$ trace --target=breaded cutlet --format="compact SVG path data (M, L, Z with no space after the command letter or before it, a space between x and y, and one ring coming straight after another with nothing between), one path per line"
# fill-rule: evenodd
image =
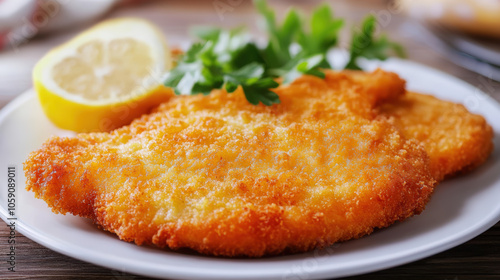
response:
M31 153L24 165L28 189L44 201L57 213L69 213L90 219L100 227L117 235L122 240L174 249L189 248L208 255L259 257L287 252L301 252L366 235L378 228L386 227L397 221L401 221L421 212L430 198L435 184L428 156L417 140L407 139L391 121L377 118L377 105L388 100L395 99L404 94L404 81L393 73L376 70L360 79L349 72L326 71L325 79L303 76L290 85L276 88L282 103L269 106L249 104L241 90L231 94L217 90L206 96L177 96L164 103L155 111L109 133L80 134L73 138L52 137L38 150Z

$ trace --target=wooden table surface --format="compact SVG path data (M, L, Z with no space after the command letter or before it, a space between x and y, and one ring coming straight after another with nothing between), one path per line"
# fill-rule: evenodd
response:
M500 222L477 237L459 246L441 253L409 264L364 275L350 277L345 279L436 279L445 280L480 279L500 279ZM255 16L250 1L223 1L234 5L223 13L215 11L214 4L219 1L185 1L145 1L135 6L122 6L109 13L104 17L136 16L147 18L158 24L168 37L172 45L185 43L188 26L192 24L208 24L224 26L248 25L256 33ZM382 0L372 1L331 1L337 14L347 19L348 23L359 22L365 14L372 12L379 16L384 22L384 31L403 44L408 52L409 59L435 68L457 77L481 89L495 99L500 101L500 84L457 66L444 58L437 52L427 46L416 33L413 23L402 14L391 8L387 2ZM103 268L62 255L40 245L17 233L17 247L16 252L17 272L11 273L7 271L5 255L8 250L8 227L0 226L0 279L22 279L26 278L47 279L149 279L143 277ZM35 38L13 50L0 52L0 108L17 95L31 87L30 74L34 63L50 48L72 37L87 26L81 26L61 33L46 35ZM307 11L319 1L271 1L281 15L290 4L301 6ZM343 41L340 46L346 46Z

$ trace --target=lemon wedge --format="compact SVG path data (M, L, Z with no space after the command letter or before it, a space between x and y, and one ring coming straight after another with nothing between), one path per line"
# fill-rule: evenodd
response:
M34 86L45 114L56 125L61 128L78 132L108 131L127 124L160 103L169 99L173 94L171 90L162 85L162 75L172 67L170 50L163 35L153 24L141 19L125 18L105 21L82 33L68 42L52 50L39 61L33 71Z

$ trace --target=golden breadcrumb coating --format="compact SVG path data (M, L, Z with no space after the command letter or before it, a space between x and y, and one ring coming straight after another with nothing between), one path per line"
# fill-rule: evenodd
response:
M392 102L384 103L381 107L382 114L393 118L396 124L407 138L414 139L423 144L430 158L431 169L434 177L438 181L462 171L468 171L484 162L493 150L493 130L482 116L471 113L462 105L444 101L428 95L409 92Z
M217 90L207 96L174 96L154 112L134 121L131 125L106 133L79 134L76 138L52 137L38 150L30 154L25 164L27 188L46 201L55 213L69 213L91 219L103 229L116 233L122 240L177 249L186 247L210 255L257 257L285 252L300 252L369 234L376 228L380 228L420 213L429 199L435 183L430 172L428 156L416 141L405 139L390 121L377 119L375 106L384 100L396 98L404 93L404 82L395 74L378 70L372 73L339 72L327 71L325 80L308 76L301 77L291 85L279 87L276 91L280 96L281 104L270 106L249 104L240 90L230 94Z

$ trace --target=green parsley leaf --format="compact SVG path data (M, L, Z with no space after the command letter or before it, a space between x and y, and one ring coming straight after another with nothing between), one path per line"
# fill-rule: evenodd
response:
M265 0L256 0L254 2L258 11L263 17L265 20L265 26L269 36L267 47L263 50L262 55L268 68L279 68L288 63L292 57L290 53L290 46L295 40L296 35L302 24L297 12L293 9L289 10L281 26L277 25L274 11L270 9Z
M299 77L305 74L309 75L313 75L322 78L326 77L325 76L324 72L320 71L319 67L325 60L324 55L320 54L308 58L302 59L298 61L295 67L283 74L284 82L285 84L289 84Z
M310 24L310 32L306 33L302 30L298 33L298 37L297 41L302 48L303 52L309 55L324 54L333 47L336 46L338 39L338 34L345 23L343 20L334 18L330 6L327 4L323 4L313 11Z
M354 30L353 32L350 50L350 58L345 67L346 69L361 70L361 69L357 63L357 59L361 57L372 59L376 59L383 60L387 59L392 50L392 52L401 57L405 56L402 46L396 43L389 41L386 36L382 36L379 38L375 38L374 35L376 24L376 19L372 14L365 18L360 31Z
M293 9L289 10L284 19L282 25L277 25L274 12L269 8L264 0L255 1L258 10L265 19L266 29L269 35L269 41L262 54L265 65L269 69L265 72L274 77L283 76L285 84L293 82L294 79L304 74L314 75L320 77L325 77L319 68L332 68L326 59L326 52L337 44L338 33L343 24L343 20L333 18L331 9L329 5L325 4L315 10L311 19L310 30L304 30L305 25L301 20L297 11ZM294 45L300 47L300 50L292 55L291 50ZM304 65L308 65L306 70L302 69ZM321 61L316 60L321 57Z
M169 72L165 81L165 85L174 88L175 94L208 94L214 89L226 89L230 94L241 86L249 102L256 105L260 103L271 105L279 102L279 97L269 89L279 86L271 77L265 76L265 69L261 53L255 44L247 42L246 35L238 29L228 31L204 28L195 31L204 42L195 44L179 60L176 67Z

